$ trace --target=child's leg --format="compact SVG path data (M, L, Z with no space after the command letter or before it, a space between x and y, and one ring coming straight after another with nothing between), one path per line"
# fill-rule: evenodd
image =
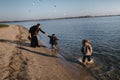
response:
M84 63L86 59L86 56L84 55L82 60L83 62Z
M57 49L55 45L51 45L52 48L51 49L52 53L53 52L52 56L55 56L57 52Z
M91 55L90 55L88 56L87 57L88 61L91 61Z
M55 53L57 53L57 49L56 45L53 45L53 49Z
M56 45L53 45L53 47L56 51L57 49Z

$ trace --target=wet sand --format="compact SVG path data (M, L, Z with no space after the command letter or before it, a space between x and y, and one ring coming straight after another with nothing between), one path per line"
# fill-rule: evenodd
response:
M66 59L61 55L52 56L53 52L51 52L51 50L46 47L40 42L38 43L42 46L41 47L33 48L30 47L30 41L27 39L28 35L28 30L25 28L21 26L10 25L9 27L4 28L0 28L0 80L96 80L92 74L84 67L82 65L75 61L72 61L68 59Z

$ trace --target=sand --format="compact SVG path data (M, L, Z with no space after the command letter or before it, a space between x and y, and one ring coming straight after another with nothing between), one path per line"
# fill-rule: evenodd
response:
M21 26L11 25L8 27L4 28L0 28L0 80L95 80L95 79L86 69L86 68L79 64L68 61L62 56L60 55L52 56L53 52L51 52L51 50L46 47L40 42L38 43L42 46L40 47L34 48L30 47L30 41L27 39L28 35L28 30Z

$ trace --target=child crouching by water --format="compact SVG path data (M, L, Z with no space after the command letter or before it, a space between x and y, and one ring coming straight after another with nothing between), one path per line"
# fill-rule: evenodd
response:
M57 49L57 43L58 39L55 34L51 34L53 35L48 35L48 36L50 39L49 44L50 42L51 46L52 51L55 51L56 53Z
M83 57L82 61L85 65L86 58L88 61L89 62L91 62L92 49L92 47L89 40L88 39L84 39L82 42L82 46L81 51L83 53Z

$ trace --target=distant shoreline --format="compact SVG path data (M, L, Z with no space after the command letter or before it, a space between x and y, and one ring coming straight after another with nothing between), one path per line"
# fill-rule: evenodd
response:
M67 17L55 18L42 19L37 19L25 20L20 20L8 21L0 21L0 23L7 23L20 22L24 22L35 21L39 21L52 20L57 20L66 19L70 19L83 18L88 18L101 17L107 17L116 16L120 16L120 15L107 15L95 16L91 16L87 15L89 16L81 16L71 17Z

